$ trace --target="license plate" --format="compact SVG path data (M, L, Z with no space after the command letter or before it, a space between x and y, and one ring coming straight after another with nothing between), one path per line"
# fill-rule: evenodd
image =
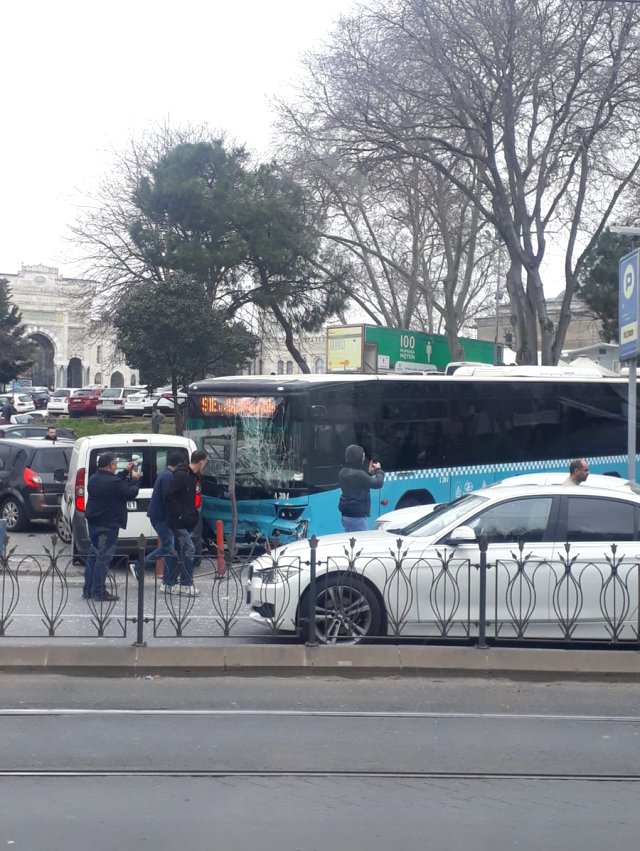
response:
M128 501L127 504L127 508L129 511L133 511L137 510L137 502L135 501Z

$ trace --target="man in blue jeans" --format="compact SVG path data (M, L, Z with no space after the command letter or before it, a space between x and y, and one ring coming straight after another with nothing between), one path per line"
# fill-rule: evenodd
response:
M178 451L168 452L166 468L157 476L147 514L161 544L145 557L144 564L145 569L151 567L159 558L163 558L164 565L161 591L166 589L172 584L172 578L175 574L175 542L174 533L167 522L167 514L166 501L172 482L174 470L185 460L185 455Z
M118 600L117 595L110 593L106 587L107 570L115 551L120 528L127 528L127 501L135 499L138 493L140 473L133 471L134 462L129 462L121 472L117 473L117 460L114 452L103 452L98 459L98 468L89 478L87 485L87 495L86 518L88 527L90 546L85 566L83 597L110 602Z
M193 582L195 547L192 538L192 532L198 526L199 514L197 496L201 473L207 461L207 453L203 450L196 450L191 456L189 464L180 464L174 471L166 501L167 515L167 522L173 532L178 559L177 568L171 577L170 587L163 590L196 596L201 593Z
M384 474L379 463L371 460L368 466L368 472L364 469L365 453L363 447L356 445L351 445L346 448L345 455L345 464L339 472L339 484L342 491L338 506L342 517L342 522L345 532L353 532L366 531L368 527L367 519L371 512L371 489L381 489L384 482Z

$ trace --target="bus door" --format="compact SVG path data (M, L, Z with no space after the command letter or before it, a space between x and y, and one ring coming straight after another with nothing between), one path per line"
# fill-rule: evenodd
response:
M230 542L235 542L238 525L238 513L236 495L237 427L232 427L186 430L185 435L194 441L199 449L206 451L208 457L202 476L203 497L206 501L208 483L215 483L217 495L222 493L224 499L229 499L230 529Z

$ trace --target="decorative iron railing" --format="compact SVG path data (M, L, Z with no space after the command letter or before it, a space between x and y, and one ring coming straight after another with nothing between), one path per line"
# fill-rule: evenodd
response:
M114 557L107 570L105 584L106 598L83 598L85 564L77 564L56 537L39 554L19 554L9 541L0 556L0 639L44 637L133 639L136 643L177 638L235 639L243 641L306 640L309 644L368 641L429 641L471 643L481 645L511 643L620 646L640 646L639 562L610 545L584 559L579 546L562 545L552 561L538 558L534 544L517 543L508 559L490 560L486 543L457 550L444 547L421 555L404 539L390 540L388 551L366 556L354 537L338 551L329 552L313 538L304 554L283 546L250 563L225 564L208 555L197 557L195 573L196 590L178 584L184 568L184 553L176 553L178 582L172 587L164 584L162 570L144 572L145 539L141 538L138 562L133 566L123 557Z

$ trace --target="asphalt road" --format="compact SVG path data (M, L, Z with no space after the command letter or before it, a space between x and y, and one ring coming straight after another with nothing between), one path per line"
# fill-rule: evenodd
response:
M0 675L0 845L29 849L101 849L152 847L159 849L317 849L456 849L599 849L608 844L635 846L640 825L637 801L639 787L640 685L627 683L514 683L500 680L407 678L343 679L335 677L170 679L164 678L99 679Z

